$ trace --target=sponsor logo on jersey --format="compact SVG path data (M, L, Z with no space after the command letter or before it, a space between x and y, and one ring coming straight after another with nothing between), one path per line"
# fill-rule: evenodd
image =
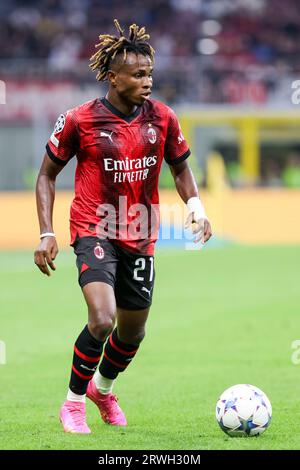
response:
M150 299L151 293L151 289L153 288L150 288L150 290L143 286L141 290L147 292L149 296Z
M153 127L149 127L147 131L149 141L151 144L155 144L155 143L157 139L157 135L155 129Z
M146 156L141 158L131 159L127 158L118 160L111 158L104 158L104 167L106 171L122 171L139 170L148 168L157 164L157 155L152 156Z
M104 131L100 131L100 137L104 137L107 138L113 143L112 137L113 131L112 132Z
M103 259L104 257L104 250L101 246L100 243L97 243L96 247L94 249L94 253L95 257L99 259Z
M103 159L105 171L111 172L110 171L114 172L113 177L114 183L119 183L130 182L130 183L147 179L149 172L149 168L157 164L158 157L155 155L152 156L145 156L141 158L131 158L125 157L125 159L121 159L105 158Z

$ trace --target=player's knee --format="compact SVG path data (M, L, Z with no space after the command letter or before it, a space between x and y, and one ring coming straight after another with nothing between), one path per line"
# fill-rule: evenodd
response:
M118 335L120 340L121 341L128 344L139 346L140 344L143 340L145 336L145 330L143 329L144 330L139 330L135 332L133 331L125 333L119 333L118 331Z
M114 327L115 319L114 315L112 315L102 312L98 312L98 314L94 314L92 319L90 319L89 324L89 328L93 336L98 339L104 341L107 337L112 331Z
M136 345L138 346L143 340L145 336L145 330L138 332L137 334L133 336L133 339L131 344Z

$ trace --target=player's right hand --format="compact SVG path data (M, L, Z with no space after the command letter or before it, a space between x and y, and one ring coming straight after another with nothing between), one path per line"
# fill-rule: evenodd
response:
M34 261L42 273L47 274L45 275L50 276L50 272L49 265L52 271L56 270L56 267L53 262L58 252L58 248L57 243L55 237L46 237L41 240L39 245L34 253Z

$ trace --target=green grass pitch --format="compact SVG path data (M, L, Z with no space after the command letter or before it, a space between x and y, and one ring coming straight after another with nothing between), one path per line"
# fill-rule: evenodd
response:
M171 250L158 251L156 255L156 282L153 307L149 318L146 337L137 356L125 373L120 375L114 389L125 412L129 423L126 429L113 428L103 423L94 404L87 402L87 418L93 434L86 436L64 434L58 419L58 412L67 390L74 341L86 322L86 307L76 279L75 257L72 252L60 253L57 260L57 271L49 279L39 273L33 264L31 253L0 253L0 339L6 343L7 363L0 366L0 449L94 449L101 450L126 449L193 450L212 449L300 449L299 411L300 407L300 366L292 363L292 342L300 337L300 296L299 281L300 247L246 247L232 246L224 249L218 248L194 252ZM229 438L220 430L215 420L215 405L218 397L224 389L237 383L250 383L259 387L269 396L273 407L273 418L270 428L259 438Z

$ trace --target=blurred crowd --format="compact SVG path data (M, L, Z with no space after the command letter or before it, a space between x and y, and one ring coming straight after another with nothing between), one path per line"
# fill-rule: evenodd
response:
M0 67L1 75L37 76L58 77L70 76L87 81L95 79L86 65L100 33L114 33L113 18L118 18L122 25L127 26L133 22L146 26L151 36L151 43L156 50L156 89L160 97L171 103L266 103L271 100L274 104L285 99L286 81L300 73L300 15L299 0L176 0L26 0L8 0L0 3Z
M112 19L117 18L126 30L132 22L145 27L151 36L150 42L156 51L153 96L171 105L197 106L202 105L261 105L281 108L291 106L291 83L300 78L300 0L193 0L5 0L0 6L0 79L11 83L15 82L20 97L22 83L42 83L46 90L49 83L60 85L62 80L76 85L75 89L82 91L96 87L95 74L88 68L89 58L94 53L99 34L116 34ZM300 148L290 144L286 148L276 149L261 145L261 166L259 186L300 188ZM245 182L238 160L223 150L228 182L234 187L244 186ZM164 184L170 184L167 178Z
M300 189L300 146L293 147L292 145L291 147L270 152L262 150L262 157L260 163L260 178L256 181L255 186L260 187ZM234 188L239 188L248 186L247 179L243 173L241 165L237 160L225 162L227 183Z

